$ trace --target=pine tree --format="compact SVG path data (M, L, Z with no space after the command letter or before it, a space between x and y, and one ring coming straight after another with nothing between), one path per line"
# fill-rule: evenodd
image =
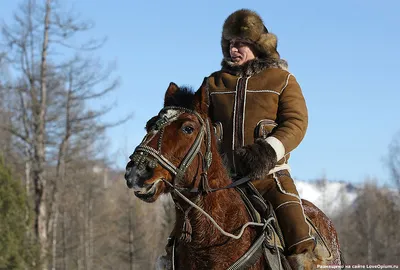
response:
M31 227L31 221L32 211L25 191L20 181L14 179L10 170L5 164L4 160L0 155L0 208L1 212L0 225L0 269L31 269L35 268L35 250L32 239L29 238L29 231Z

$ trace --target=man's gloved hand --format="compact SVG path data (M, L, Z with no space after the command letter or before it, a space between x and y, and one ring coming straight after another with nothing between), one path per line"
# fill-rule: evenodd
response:
M235 150L235 161L237 172L242 176L248 176L252 179L261 179L267 176L269 171L274 168L277 162L277 159L275 151L270 144L266 142L264 138L257 138L254 144L242 147Z

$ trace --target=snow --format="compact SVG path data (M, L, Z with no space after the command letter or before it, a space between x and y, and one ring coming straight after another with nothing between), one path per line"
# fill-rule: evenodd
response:
M329 216L337 213L341 209L350 206L354 202L357 197L357 188L347 183L341 182L326 181L324 182L316 182L295 180L296 186L301 198L305 199L313 203L325 213Z

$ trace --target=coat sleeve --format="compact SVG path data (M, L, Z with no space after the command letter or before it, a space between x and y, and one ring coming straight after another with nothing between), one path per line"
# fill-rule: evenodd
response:
M277 155L277 160L279 160L296 148L300 144L304 137L308 126L308 112L305 100L300 86L295 78L292 74L288 74L280 93L279 100L277 117L276 121L278 125L267 139L267 140L274 149Z

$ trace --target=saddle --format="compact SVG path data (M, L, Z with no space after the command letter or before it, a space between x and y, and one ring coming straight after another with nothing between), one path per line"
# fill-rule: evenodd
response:
M284 269L291 269L289 264L284 255L285 251L285 242L274 211L271 203L265 200L251 182L246 182L236 187L236 190L240 193L249 214L253 222L268 222L267 226L261 229L258 229L256 240L252 247L248 252L241 257L237 263L246 263L248 266L257 261L262 254L264 254L267 265L267 269L280 269L280 267ZM306 216L306 219L311 228L311 233L316 241L316 247L314 251L315 256L321 259L328 260L332 259L332 253L329 249L325 240L317 229L310 218ZM263 243L256 247L255 246L260 239L263 238ZM240 268L231 268L235 270Z

